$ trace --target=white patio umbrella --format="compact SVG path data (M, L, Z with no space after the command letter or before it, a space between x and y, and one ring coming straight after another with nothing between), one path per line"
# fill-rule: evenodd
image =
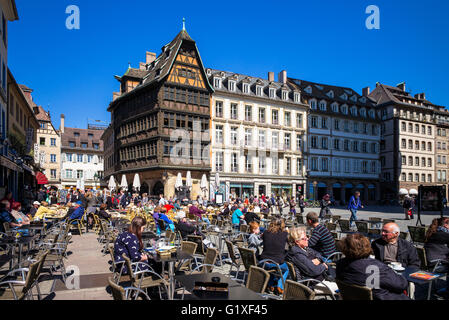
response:
M190 191L193 185L192 179L191 176L191 172L189 171L187 171L186 178L186 185L189 189Z
M122 175L122 178L120 186L122 188L126 191L127 191L128 187L128 183L126 177L126 175Z
M139 191L141 186L140 179L140 177L138 173L136 173L134 177L133 186L137 192L138 191Z
M408 193L407 189L401 188L399 191L399 195L407 195L409 192Z
M203 174L200 185L201 190L202 190L205 195L207 194L208 181L207 180L206 174Z
M85 190L85 183L84 178L81 178L80 185L80 190Z
M418 191L415 189L410 189L409 194L412 195L418 195Z
M182 180L182 176L180 172L179 171L176 179L175 184L174 186L176 190L179 190L183 185Z
M217 192L220 186L220 179L218 171L215 175L215 185Z
M79 189L77 190L81 189L81 181L79 180L77 180L76 185L76 189Z
M112 174L109 180L108 187L110 191L111 189L111 191L116 189L116 183L113 175Z

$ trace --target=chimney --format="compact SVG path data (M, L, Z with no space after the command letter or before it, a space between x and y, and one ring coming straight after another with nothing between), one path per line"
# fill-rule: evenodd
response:
M60 132L63 133L64 133L65 121L65 115L63 114L61 114L60 123Z
M366 97L368 97L370 93L370 87L366 87L362 89L362 95Z
M287 80L287 72L286 70L282 70L278 75L278 82L280 82L284 84L286 84Z
M150 52L146 52L146 64L149 64L153 62L156 58L156 53Z
M274 82L274 72L268 72L268 81L273 82Z
M417 94L413 97L415 97L415 99L421 100L425 100L425 93L419 93L421 94Z
M146 63L142 62L140 62L139 65L139 69L142 70L146 70Z
M397 87L398 88L403 91L405 92L406 88L405 86L405 82L402 82L398 84Z

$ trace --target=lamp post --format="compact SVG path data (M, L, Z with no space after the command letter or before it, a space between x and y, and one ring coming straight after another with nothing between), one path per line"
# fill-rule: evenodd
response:
M98 172L95 172L94 177L95 187L97 190L97 180L99 180L99 177Z

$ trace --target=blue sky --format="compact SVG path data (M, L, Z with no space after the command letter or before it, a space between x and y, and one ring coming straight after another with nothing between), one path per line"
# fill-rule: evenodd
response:
M59 115L64 112L67 126L86 128L87 118L109 121L111 116L106 110L114 91L119 91L119 83L112 76L124 74L130 62L134 68L145 59L145 51L159 52L162 46L171 41L182 28L182 18L186 17L186 28L191 37L196 41L205 66L266 78L268 71L278 72L286 68L288 76L322 83L351 87L360 93L364 86L374 87L376 82L392 85L404 81L413 94L425 92L426 98L436 104L449 106L449 0L374 0L261 1L163 1L134 0L130 1L106 0L16 0L20 20L9 23L8 63L17 81L33 88L35 102L51 112L54 125L59 128ZM371 4L380 8L380 30L369 30L365 27L366 9ZM80 30L68 30L65 26L68 5L77 5L80 9Z

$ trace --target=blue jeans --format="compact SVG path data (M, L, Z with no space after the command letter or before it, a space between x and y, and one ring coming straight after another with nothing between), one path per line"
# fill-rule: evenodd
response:
M350 221L350 226L352 226L354 221L355 221L359 220L357 218L357 209L350 209L351 214Z
M174 224L167 224L166 222L166 230L169 229L171 229L174 233L175 231L175 229ZM161 233L161 232L160 228L158 224L156 224L157 230L156 234L159 236Z
M202 217L202 221L206 222L207 225L210 225L210 220L206 217Z
M287 280L288 274L289 273L287 264L284 262L285 263L279 265L280 268L283 275L283 277L282 275L283 280L276 274L277 275L270 274L270 279L268 283L268 287L276 286L282 289L283 290L284 288L283 283ZM268 263L265 264L265 269L270 270L276 268L276 264Z

